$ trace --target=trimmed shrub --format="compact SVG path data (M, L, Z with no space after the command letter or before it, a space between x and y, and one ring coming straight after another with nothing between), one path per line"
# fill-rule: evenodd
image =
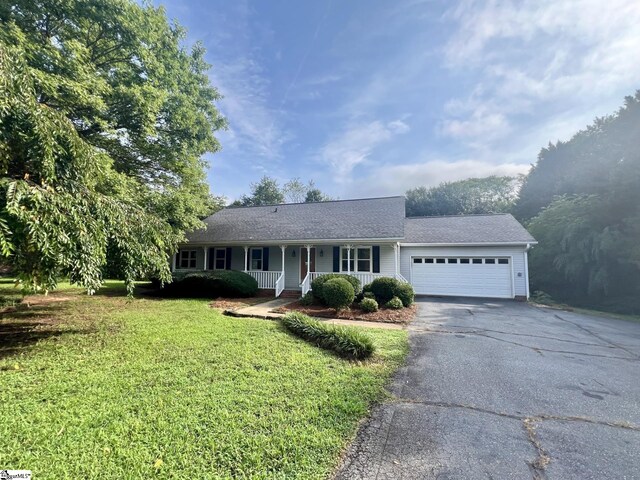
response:
M371 356L375 349L372 339L369 336L353 327L347 327L328 324L314 320L308 316L298 312L290 312L282 318L282 323L287 330L300 337L313 343L321 348L333 351L342 358L362 360Z
M375 294L372 293L374 292L368 291L364 291L363 294L363 298L376 300Z
M371 298L364 298L360 303L359 305L361 309L365 312L374 312L378 310L378 304L376 300Z
M401 300L404 307L410 307L413 303L415 298L415 294L412 286L408 283L400 282L400 283L395 292L395 296L397 296Z
M320 302L324 303L323 288L324 284L329 280L337 278L343 279L350 283L353 288L355 295L358 295L362 290L361 286L361 282L356 278L350 275L333 273L318 276L311 283L311 287L314 297L320 301Z
M403 308L403 304L399 297L394 297L388 301L385 305L386 308L398 310Z
M346 280L342 278L331 278L322 286L323 297L325 304L330 307L336 309L336 311L346 308L353 303L355 296L354 290L351 284Z
M158 292L161 296L190 298L245 297L250 297L256 295L258 290L258 283L254 278L244 272L227 270L221 271L207 272L188 273L175 278L172 283L167 285Z
M379 304L386 304L394 297L399 297L402 302L403 306L408 307L412 305L415 296L414 291L411 285L391 277L381 277L373 280L372 283L365 286L365 292L372 292Z
M400 282L394 278L390 277L381 277L373 280L368 286L370 291L374 294L377 301L381 304L385 304L395 296L397 296L397 290L400 284Z
M314 304L315 303L315 299L312 292L308 291L299 301L300 305L305 306L310 306Z

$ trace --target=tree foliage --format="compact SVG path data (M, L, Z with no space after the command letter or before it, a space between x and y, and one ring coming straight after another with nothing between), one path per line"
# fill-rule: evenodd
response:
M322 193L316 186L312 179L306 185L298 178L291 179L281 187L277 180L268 176L263 176L260 181L251 185L251 195L244 195L238 200L232 203L232 206L255 206L288 203L317 202L330 200L330 198Z
M491 176L483 178L472 178L454 182L446 182L432 188L420 187L412 189L406 192L406 210L408 216L430 216L468 214L501 213L509 211L516 200L520 179L506 176Z
M515 211L525 221L533 216L527 226L539 242L530 255L532 288L542 290L563 301L599 306L620 311L640 311L640 143L640 91L635 96L626 98L624 106L613 115L599 119L586 129L577 133L570 141L551 145L540 153L538 162L524 183Z
M187 51L179 45L185 34L181 28L169 25L163 10L125 0L94 0L18 1L0 5L0 185L0 248L7 261L12 264L26 285L36 289L53 287L61 274L93 291L99 287L107 255L131 289L135 278L152 274L168 281L168 256L187 230L202 226L200 219L216 206L205 182L202 154L219 149L213 132L225 125L213 102L220 96L209 83L201 45Z

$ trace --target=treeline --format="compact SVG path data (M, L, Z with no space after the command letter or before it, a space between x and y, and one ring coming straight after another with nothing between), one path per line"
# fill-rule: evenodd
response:
M407 191L407 214L411 216L510 212L524 224L539 242L530 252L531 291L545 292L557 301L623 313L640 313L640 90L633 96L627 97L623 107L613 114L596 120L590 126L574 135L569 141L552 144L542 149L530 173L522 178L491 177L446 183L429 189L422 187Z

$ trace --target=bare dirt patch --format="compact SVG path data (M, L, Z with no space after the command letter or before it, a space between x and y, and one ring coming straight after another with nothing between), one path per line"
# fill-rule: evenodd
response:
M413 305L407 308L397 310L382 308L375 312L364 312L356 307L341 311L337 314L334 309L320 305L302 306L299 301L285 305L274 310L277 313L286 313L290 311L298 311L313 317L332 318L388 323L407 324L415 317L417 310L417 305Z
M269 301L272 298L264 296L257 296L259 297L241 298L219 298L210 303L210 307L222 310L229 310L231 311Z

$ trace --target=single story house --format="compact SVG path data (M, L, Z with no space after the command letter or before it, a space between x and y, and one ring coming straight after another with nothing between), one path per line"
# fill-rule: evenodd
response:
M188 243L181 245L173 260L172 269L177 272L228 269L245 271L257 280L261 289L273 289L276 297L287 289L303 294L310 290L312 280L323 273L338 272L352 275L360 279L363 285L377 277L390 276L412 284L417 294L432 295L528 299L529 293L527 251L537 242L511 214L445 216L437 217L406 217L404 196L247 207L230 207L213 214L204 221L208 228L188 233Z

